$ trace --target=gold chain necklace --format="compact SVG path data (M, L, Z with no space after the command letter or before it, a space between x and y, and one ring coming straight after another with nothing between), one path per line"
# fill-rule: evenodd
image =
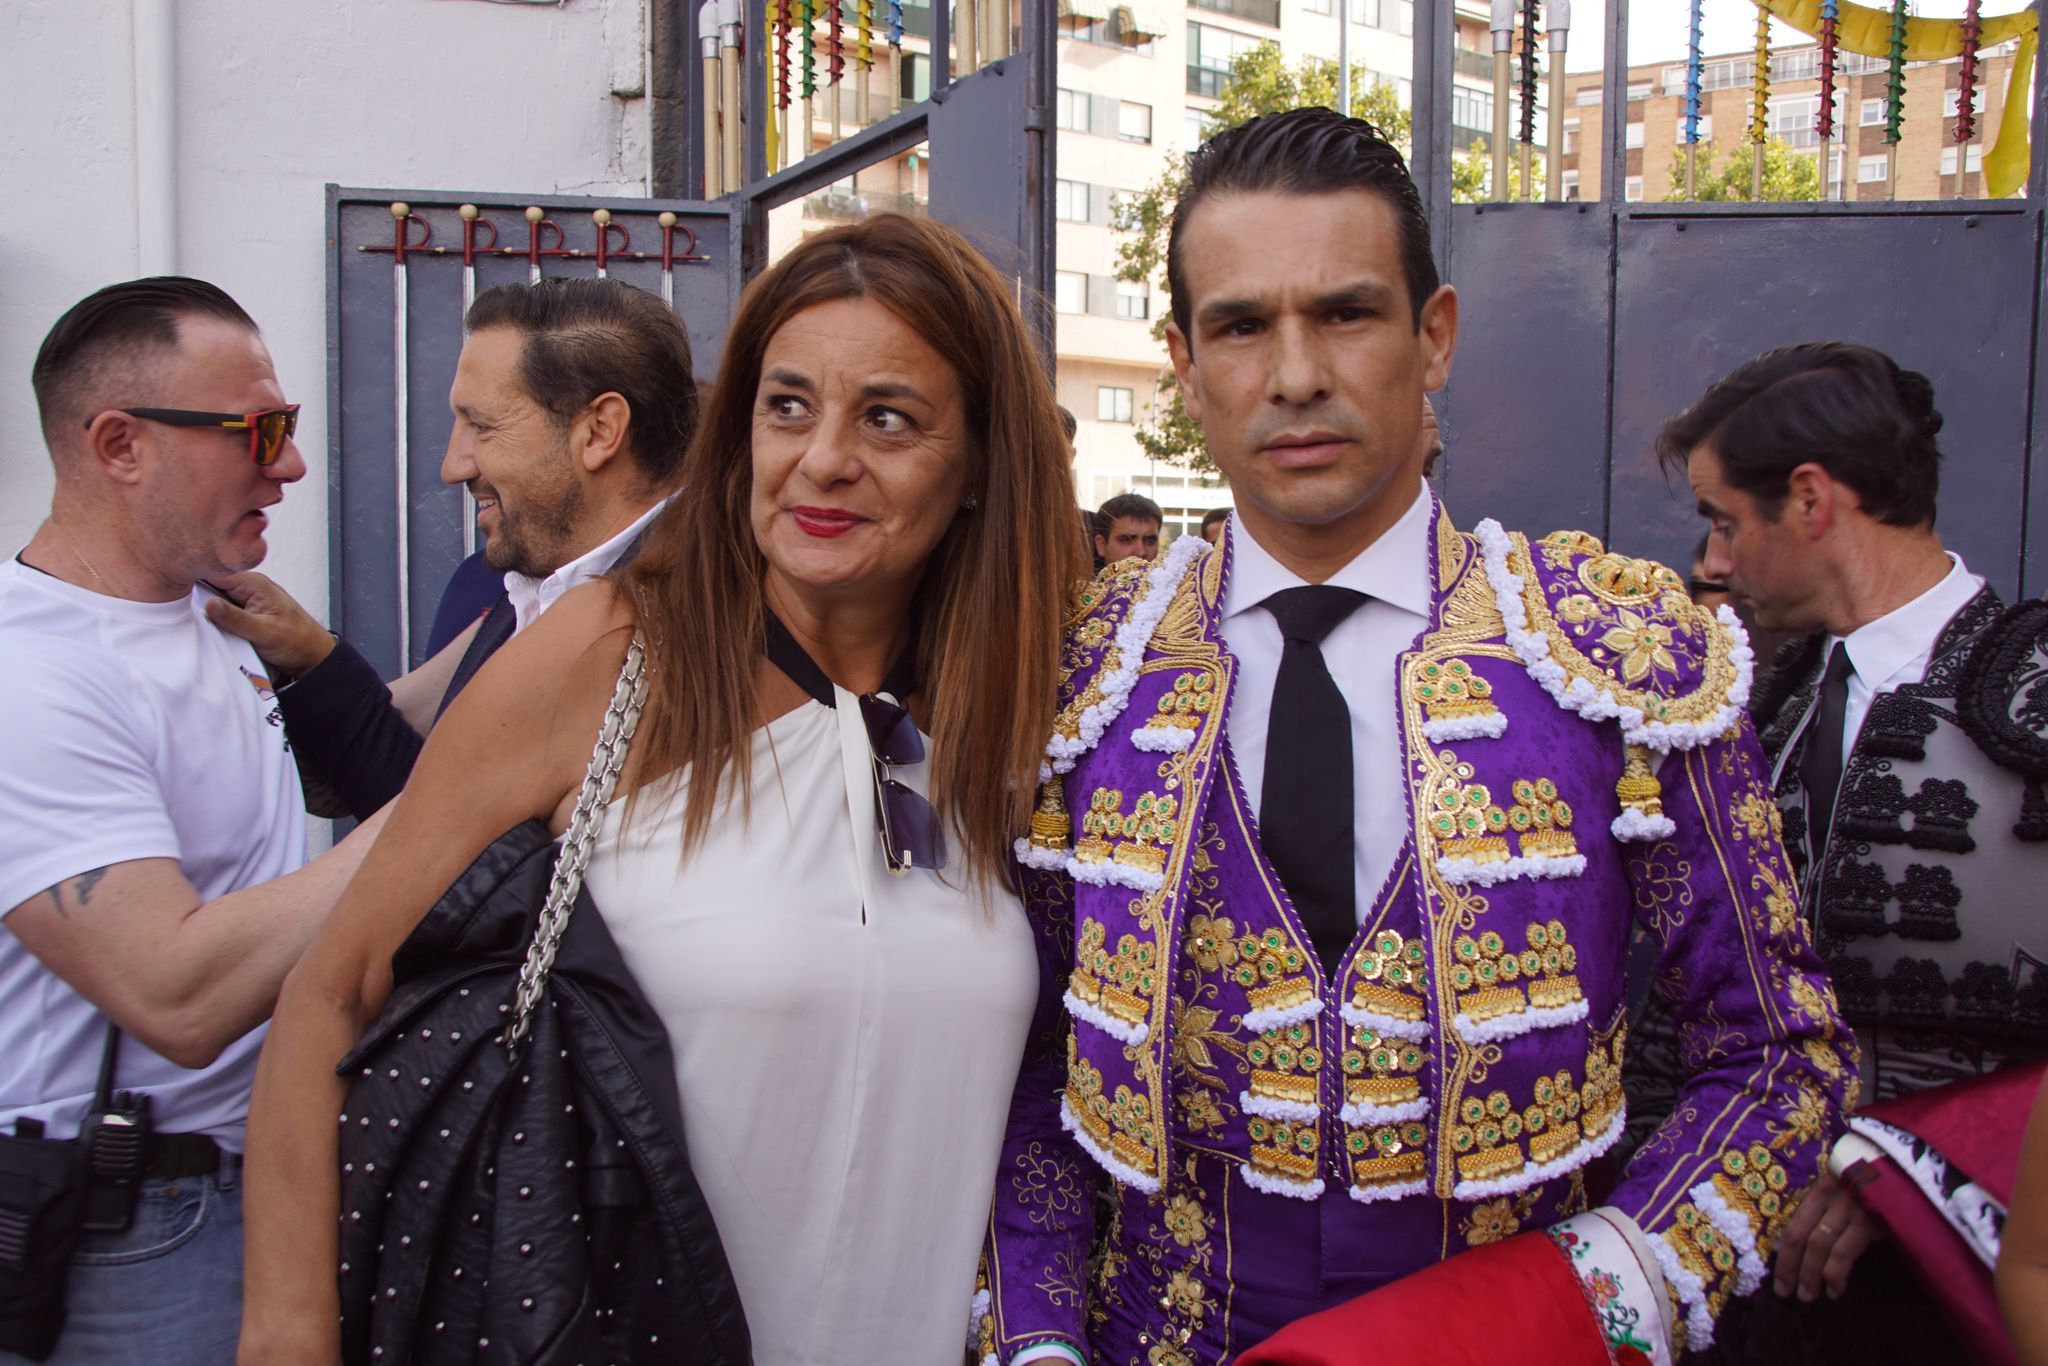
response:
M84 556L61 528L52 520L49 524L53 532L107 594L111 596L120 597L104 578Z

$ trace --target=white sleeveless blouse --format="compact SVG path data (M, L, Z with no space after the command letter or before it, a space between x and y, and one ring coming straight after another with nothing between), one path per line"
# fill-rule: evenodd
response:
M689 1153L731 1263L761 1366L859 1366L863 1363L958 1366L1010 1097L1038 990L1036 958L1022 907L1008 891L968 892L957 850L947 873L888 874L879 849L868 747L854 695L839 691L837 709L811 701L753 733L751 813L728 792L699 848L679 856L684 775L652 788L622 835L623 799L608 810L585 879L628 965L665 1024L674 1054ZM893 775L928 794L929 761Z

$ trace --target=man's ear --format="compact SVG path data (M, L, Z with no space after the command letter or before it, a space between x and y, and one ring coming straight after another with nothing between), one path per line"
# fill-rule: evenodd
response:
M616 459L625 455L631 415L630 405L623 396L613 391L607 391L594 398L572 423L572 450L582 468L595 475Z
M1183 406L1191 419L1198 423L1202 420L1202 403L1191 345L1177 323L1169 320L1165 332L1171 362L1175 371Z
M144 423L117 410L109 409L96 415L84 432L84 441L76 448L81 473L97 473L122 484L134 485L142 479L145 451L139 442Z
M1816 462L1806 462L1794 468L1788 475L1783 514L1795 517L1798 525L1809 539L1818 539L1839 522L1842 514L1859 505L1852 490L1833 479L1824 467Z
M1439 389L1448 381L1457 341L1459 320L1459 300L1454 287L1441 284L1423 306L1418 329L1418 338L1423 350L1423 389L1428 392Z

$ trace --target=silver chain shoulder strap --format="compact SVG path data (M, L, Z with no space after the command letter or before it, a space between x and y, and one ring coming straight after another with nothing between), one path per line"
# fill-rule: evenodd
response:
M644 707L643 675L646 650L637 630L631 641L554 865L549 890L521 970L511 1023L504 1035L505 1047L514 1055L530 1028L577 897L602 818L623 768L629 743Z

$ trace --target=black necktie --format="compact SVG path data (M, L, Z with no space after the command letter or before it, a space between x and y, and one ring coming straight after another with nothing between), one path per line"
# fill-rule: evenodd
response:
M1845 644L1838 641L1831 647L1801 759L1800 770L1806 801L1808 844L1813 859L1819 860L1826 848L1841 780L1848 737L1844 736L1847 702L1847 681L1853 669Z
M1263 603L1278 621L1284 641L1270 712L1259 831L1267 855L1286 888L1326 971L1333 973L1357 929L1355 901L1353 760L1349 709L1322 656L1321 643L1336 626L1368 600L1367 594L1325 585L1284 589Z

